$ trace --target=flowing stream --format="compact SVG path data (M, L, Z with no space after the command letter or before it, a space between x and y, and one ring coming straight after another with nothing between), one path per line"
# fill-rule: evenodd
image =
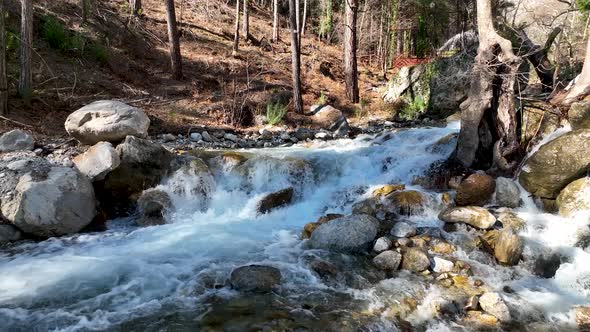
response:
M419 330L438 331L470 330L470 327L439 315L432 308L452 295L425 277L401 271L386 280L370 265L370 258L347 256L308 249L300 237L304 225L327 213L350 213L353 202L369 196L373 189L388 183L405 183L408 188L424 191L432 202L423 214L408 219L421 227L440 228L444 225L436 218L442 207L439 194L411 185L413 177L421 175L434 162L448 157L456 141L447 136L458 132L458 123L442 128L416 128L329 142L319 142L309 146L242 151L249 157L241 172L229 164L214 168L214 178L174 176L160 186L172 194L176 209L167 216L168 225L138 228L132 218L109 221L107 232L81 234L38 242L26 242L0 248L0 331L213 331L306 330L329 331L395 331L400 329L400 315ZM589 217L567 219L541 213L523 192L524 205L516 212L528 222L522 234L526 242L524 261L514 268L498 266L487 254L477 250L469 252L459 249L453 256L471 264L475 276L495 290L512 289L504 296L518 324L515 330L567 331L574 328L572 305L590 305L590 253L575 245L588 230ZM251 263L271 265L280 269L283 279L280 289L268 295L243 295L231 289L226 282L232 268ZM297 194L295 203L262 216L256 214L256 204L263 195L292 186ZM341 279L327 282L310 269L309 262L317 258L327 259L345 270ZM561 264L554 278L544 279L532 274L535 257L556 255ZM204 192L190 193L194 183L199 183ZM459 236L444 233L451 241L460 241ZM405 305L408 298L417 300L415 305Z

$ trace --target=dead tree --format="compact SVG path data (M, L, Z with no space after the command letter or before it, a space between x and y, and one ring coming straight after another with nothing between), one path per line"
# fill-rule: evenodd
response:
M344 37L344 68L345 76L346 94L349 100L354 103L359 103L358 73L357 62L357 36L356 32L357 12L357 0L345 0L346 23Z
M292 67L293 99L295 112L303 115L303 104L301 90L300 58L299 31L298 32L297 18L298 12L296 6L296 0L289 0L289 20L292 38L291 39L292 61Z
M307 17L308 7L308 0L304 0L303 9L303 15L301 29L300 34L301 32L301 36L305 35Z
M239 45L240 23L239 25L240 19L240 0L236 0L235 19L234 39L232 51L232 56L236 56L238 51Z
M511 173L515 168L521 155L521 149L516 135L515 96L514 91L518 68L521 62L520 58L514 55L511 42L498 34L494 28L493 24L491 0L477 0L477 15L479 39L479 47L472 74L467 98L461 105L461 127L454 159L467 168L489 168L500 173Z
M179 36L177 26L174 0L165 0L167 19L169 42L170 53L171 63L173 78L177 80L182 79L182 60L181 56Z
M277 42L281 39L280 35L279 34L279 0L273 0L272 11L272 41L276 43Z
M18 90L21 97L28 98L32 91L32 70L31 66L32 58L32 43L33 21L33 9L32 0L21 0L21 14L20 45L20 72Z
M130 0L130 4L132 12L134 16L139 16L142 12L142 1L140 0Z
M559 103L564 106L568 106L577 101L590 94L590 38L588 38L585 58L583 66L582 71L575 80L574 84L565 96L565 98Z
M7 80L6 57L6 49L5 26L4 4L4 0L0 0L0 115L6 115L8 111L8 85Z
M249 0L243 0L243 17L244 19L242 29L243 38L247 41L249 37Z

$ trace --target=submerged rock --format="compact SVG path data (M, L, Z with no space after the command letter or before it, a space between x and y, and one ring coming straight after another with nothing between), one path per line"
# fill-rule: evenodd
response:
M294 194L294 189L291 187L267 195L260 200L258 204L256 209L259 214L265 214L271 212L271 211L289 204L292 202Z
M472 174L460 183L455 196L455 202L457 206L473 206L471 205L481 206L489 202L495 190L496 183L491 176L484 174Z
M583 176L590 168L590 129L579 129L571 132L559 137L540 147L526 162L519 177L520 184L529 192L537 197L544 198L553 199L557 197L561 190L573 181Z
M423 251L419 249L413 248L409 248L403 253L402 264L402 269L403 269L418 273L427 270L430 266L430 260L427 254Z
M305 239L309 239L311 236L314 230L320 225L334 219L336 219L344 216L340 214L328 214L326 215L321 217L315 222L307 223L304 227L303 233L302 234L302 238Z
M29 134L19 129L15 129L5 133L0 136L0 153L8 152L21 151L28 151L33 150L34 146L34 141L33 137Z
M108 173L117 168L120 164L120 158L118 153L110 143L106 142L99 142L90 148L84 153L74 158L73 162L78 170L92 181L103 180Z
M584 211L590 212L590 177L585 177L574 181L566 186L557 197L556 203L558 208L559 214L565 217L573 217L576 213Z
M511 320L511 317L509 309L502 298L498 293L492 292L487 292L482 295L479 299L479 303L483 310L497 318L502 322L507 322Z
M140 217L136 222L142 226L149 226L165 224L164 214L173 207L172 201L168 193L157 189L151 189L144 191L138 200L138 210Z
M405 190L405 185L403 184L399 184L395 185L386 185L376 189L372 192L372 197L379 198L386 196L394 192L398 191Z
M402 255L395 251L389 250L383 252L378 255L373 259L373 263L380 269L386 271L394 271L398 269L400 265L402 259Z
M280 285L282 277L279 269L273 267L260 265L250 265L236 268L231 272L230 279L230 283L233 288L240 291L249 292L255 292L262 293L269 292L274 288Z
M467 207L454 207L443 210L439 215L439 219L440 219L448 223L464 223L480 229L489 229L496 223L496 219L487 209L480 207L471 206Z
M335 219L321 225L315 229L311 236L309 244L313 248L330 250L344 252L353 252L366 251L370 246L376 237L379 229L379 221L368 215L361 214L347 216Z
M22 234L19 229L12 225L6 224L0 224L0 245L21 240L23 238Z
M92 145L102 141L113 142L119 142L129 135L143 138L147 136L150 121L146 114L141 110L117 101L102 100L94 102L75 111L69 115L65 123L65 130L72 136L84 144Z
M496 186L495 190L496 204L500 206L511 208L515 208L519 207L520 203L520 190L514 181L510 179L502 177L498 177L496 180Z
M405 222L396 222L390 232L392 236L394 236L400 238L410 237L416 235L417 229L415 226Z

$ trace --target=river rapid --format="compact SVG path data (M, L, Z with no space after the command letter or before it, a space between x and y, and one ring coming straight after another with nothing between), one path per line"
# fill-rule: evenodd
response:
M5 331L327 331L404 331L411 327L419 331L472 331L473 327L452 316L441 314L440 306L454 301L454 293L425 276L398 270L390 279L372 266L370 257L343 255L308 249L301 237L302 226L327 213L349 214L353 203L369 196L374 189L388 183L403 183L410 189L423 191L431 201L425 212L406 220L422 228L438 229L449 242L458 243L474 235L442 232L443 223L436 217L443 207L439 194L411 184L414 177L419 176L434 162L447 158L454 148L455 138L447 139L459 130L458 122L445 127L402 129L369 136L281 148L242 151L248 158L248 173L239 172L227 165L213 166L214 178L172 176L159 187L171 193L176 209L166 216L168 224L142 228L135 225L133 217L109 221L107 231L49 239L41 242L22 242L0 248L0 330ZM480 279L492 290L502 292L516 323L503 326L503 330L568 331L575 329L572 306L590 304L590 254L578 242L588 231L589 218L586 214L569 219L542 213L522 190L523 205L515 212L528 223L521 233L526 244L522 262L517 267L504 267L496 264L490 255L479 250L457 250L452 256L470 264L474 277ZM274 266L280 270L283 278L280 288L270 294L241 294L227 285L228 274L236 267L253 263ZM287 187L295 188L296 199L293 204L264 215L256 214L256 204L264 195ZM532 273L537 257L556 257L561 264L553 278L541 278ZM328 260L341 270L340 278L324 278L310 268L310 262L319 259ZM191 194L189 189L199 182L204 191Z

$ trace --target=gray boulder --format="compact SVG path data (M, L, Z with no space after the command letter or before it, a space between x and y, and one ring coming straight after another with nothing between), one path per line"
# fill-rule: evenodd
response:
M34 140L32 136L25 132L19 129L15 129L5 133L0 137L0 152L28 151L33 150L34 146Z
M6 220L23 232L37 236L44 237L58 236L78 232L90 223L96 215L96 204L93 187L89 180L75 169L52 165L43 159L38 157L23 155L12 155L4 158L0 163L0 172L6 175L0 180L1 206L2 213Z
M496 204L503 207L514 208L519 207L520 203L520 190L514 181L510 179L502 177L498 177L496 180L495 194L496 200Z
M149 226L165 224L164 214L174 206L168 193L157 189L150 189L145 191L144 191L138 200L138 211L140 216L136 223L142 226Z
M548 199L553 199L557 197L562 189L573 181L584 176L590 169L590 129L579 129L571 132L557 138L539 148L526 162L519 177L520 184L529 192L538 197Z
M0 224L0 245L21 240L22 238L22 234L19 229L14 226L7 224Z
M350 127L344 114L339 110L329 105L313 105L311 108L311 113L313 116L313 121L318 124L321 128L332 131L338 136L343 136L347 135L350 130Z
M439 219L448 223L464 223L480 229L489 229L495 224L496 220L495 216L490 213L487 209L480 207L470 206L468 207L452 207L444 210L438 215Z
M586 100L578 102L572 104L568 112L568 118L573 130L580 129L590 129L590 100Z
M118 153L110 142L100 142L90 148L84 153L74 158L73 163L78 170L92 181L103 180L108 173L117 168L120 164L120 158Z
M94 102L77 110L69 115L65 123L65 128L68 133L82 143L92 145L101 141L114 142L122 141L128 135L140 137L146 137L148 132L150 121L146 114L141 110L118 101L106 100Z
M379 229L379 221L372 216L361 214L342 217L332 220L317 227L312 234L309 243L312 248L329 250L343 252L353 252L364 251L368 249L376 237Z
M280 285L282 277L279 269L273 267L260 265L251 265L239 267L233 270L230 276L230 284L234 289L245 292L252 292L263 293L268 292L279 285Z
M557 198L556 202L560 215L567 217L571 217L575 215L579 212L586 211L586 212L590 211L590 177L584 177L569 184L561 191Z
M489 314L493 315L501 321L506 322L511 320L511 315L508 307L501 296L497 293L493 292L487 292L482 295L479 299L479 303L482 309Z
M402 255L395 251L388 250L381 253L374 258L373 262L377 268L387 271L394 271L398 269L400 265L402 259Z

